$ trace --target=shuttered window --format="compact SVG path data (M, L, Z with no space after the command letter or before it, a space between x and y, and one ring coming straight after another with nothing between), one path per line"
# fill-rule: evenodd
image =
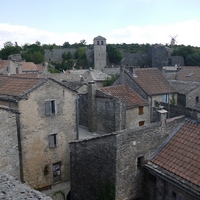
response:
M56 114L56 101L55 100L51 100L49 101L45 101L45 114L48 115L52 115Z
M51 134L53 135L49 135L49 147L57 147L58 145L58 138L57 134Z
M139 106L138 110L138 114L141 115L144 113L144 107L143 106Z

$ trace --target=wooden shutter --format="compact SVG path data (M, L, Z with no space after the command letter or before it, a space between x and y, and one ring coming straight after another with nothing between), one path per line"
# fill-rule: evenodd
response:
M52 109L51 105L52 107L51 101L46 101L45 104L45 114L48 115L52 114Z

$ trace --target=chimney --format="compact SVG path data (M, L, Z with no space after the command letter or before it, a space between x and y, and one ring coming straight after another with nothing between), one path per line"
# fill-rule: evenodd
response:
M160 118L161 126L165 126L166 124L167 114L167 110L166 110L161 107L160 108L162 109L157 109L157 111L160 115Z
M121 65L120 68L120 84L124 84L124 66Z
M97 86L95 82L93 81L89 81L88 84L88 128L90 132L95 132L97 129L97 122L96 105L96 98L95 96L96 92L96 88Z

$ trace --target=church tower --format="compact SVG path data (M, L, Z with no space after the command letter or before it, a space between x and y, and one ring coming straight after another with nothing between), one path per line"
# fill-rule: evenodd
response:
M101 36L98 36L93 39L94 43L94 66L96 70L102 71L106 66L106 40L105 38Z

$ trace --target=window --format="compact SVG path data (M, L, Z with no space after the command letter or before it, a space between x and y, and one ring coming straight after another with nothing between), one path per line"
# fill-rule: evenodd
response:
M168 94L164 94L162 97L162 102L168 103L169 95Z
M20 73L19 72L19 69L17 67L16 69L16 74Z
M99 41L97 41L97 45L99 45Z
M139 116L140 115L144 114L144 108L143 110L144 107L143 106L139 106L138 111Z
M140 121L139 124L139 126L143 126L144 125L144 121Z
M197 96L196 99L196 103L199 103L199 96Z
M144 160L144 156L140 156L142 157L138 157L137 160L137 168L141 168L143 166Z
M176 200L176 193L174 192L172 192L172 200Z
M47 115L51 115L56 114L56 101L54 100L48 100L50 101L45 101L45 114Z
M57 147L58 145L58 139L57 134L51 134L53 135L49 135L49 147Z
M102 40L101 43L102 46L104 44Z

